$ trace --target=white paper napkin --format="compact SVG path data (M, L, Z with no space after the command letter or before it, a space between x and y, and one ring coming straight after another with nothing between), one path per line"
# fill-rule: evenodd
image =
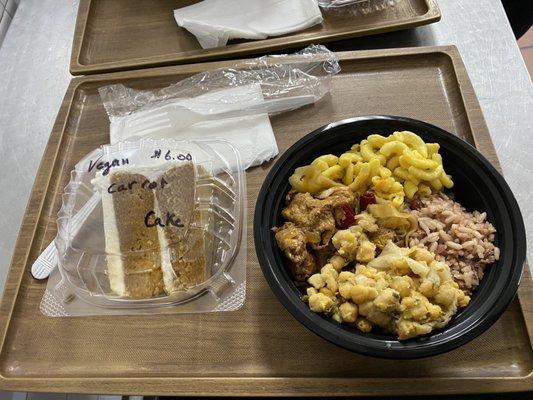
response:
M155 139L162 138L188 139L192 140L199 139L220 138L228 141L237 148L241 157L241 163L244 169L261 164L278 155L278 149L268 114L259 114L205 121L198 122L183 126L178 129L167 128L145 135ZM206 115L219 113L242 109L252 105L259 104L264 101L260 84L251 84L207 93L196 97L173 99L174 103ZM134 117L135 113L111 120L110 129L110 144L138 136L125 128L127 119Z
M269 36L277 36L305 29L322 22L323 18L316 0L205 0L200 2L174 11L174 16L178 25L186 29L196 36L202 48L210 48L224 46L231 39L264 39Z

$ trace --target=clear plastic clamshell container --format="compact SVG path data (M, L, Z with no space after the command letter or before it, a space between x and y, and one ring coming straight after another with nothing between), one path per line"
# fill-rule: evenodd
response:
M56 285L54 296L68 303L75 297L90 305L105 309L140 309L182 304L207 295L212 300L200 302L198 307L188 307L187 311L210 311L240 283L245 279L245 262L235 263L236 255L247 245L242 243L245 226L245 183L238 153L231 144L222 140L188 141L144 139L102 146L82 159L71 174L71 180L64 190L62 207L58 215L58 234L56 240L62 282Z

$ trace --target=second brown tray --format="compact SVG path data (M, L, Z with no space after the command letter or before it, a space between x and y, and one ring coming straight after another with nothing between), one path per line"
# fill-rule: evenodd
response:
M194 36L184 29L177 26L173 16L173 10L197 2L197 0L80 0L71 56L70 72L75 75L197 62L207 60L228 58L301 46L311 43L318 43L403 29L431 23L439 20L441 15L436 0L403 0L394 7L367 15L344 16L340 14L324 12L324 22L320 25L292 34L255 41L239 41L220 48L210 49L202 49Z
M351 353L321 339L294 320L273 295L261 272L255 253L252 232L253 211L258 191L271 163L247 171L248 219L247 299L243 308L234 312L206 314L53 318L40 315L39 304L47 282L32 280L30 265L56 234L56 215L61 203L61 191L70 178L70 171L83 155L109 140L109 123L98 92L99 87L118 82L140 89L153 89L169 85L189 75L211 68L233 66L236 62L217 62L74 78L67 91L42 161L24 218L0 309L0 389L50 392L191 395L350 395L437 394L533 390L533 352L531 346L533 319L533 285L528 271L523 277L518 297L496 323L480 337L452 352L426 359L407 361L380 360ZM342 72L332 78L331 94L316 104L273 117L272 124L281 153L306 134L327 123L358 115L382 114L399 115L420 119L444 128L473 144L494 163L498 162L475 95L459 55L454 47L438 47L339 53Z

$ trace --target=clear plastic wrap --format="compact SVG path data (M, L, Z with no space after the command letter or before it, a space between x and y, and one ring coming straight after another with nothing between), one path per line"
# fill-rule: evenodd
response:
M211 137L217 133L242 150L244 141L248 139L256 144L274 143L262 152L270 156L258 155L248 163L255 166L278 154L269 120L252 120L260 129L248 129L246 134L234 133L231 137L225 126L220 128L220 121L231 121L233 126L239 126L233 122L238 118L243 119L274 114L294 109L320 100L330 89L331 76L341 71L336 56L322 45L312 45L294 55L289 64L276 62L279 56L265 56L244 62L237 68L228 68L205 71L158 90L138 90L119 84L102 87L99 91L110 120L110 143L147 136L154 138ZM249 132L263 132L260 137L249 137ZM251 152L249 147L244 146L243 155Z
M326 11L348 16L358 14L367 14L385 9L397 5L401 0L318 0L319 6Z
M338 60L335 54L322 45L311 45L301 51L294 54L295 58L294 63L276 63L276 59L287 55L264 56L246 61L238 68L227 68L211 70L196 74L174 84L155 91L148 91L137 90L118 84L101 87L99 91L102 100L111 121L140 110L156 106L162 102L180 98L192 98L209 92L242 86L257 84L261 86L263 98L269 100L302 96L310 96L313 102L320 100L330 89L330 77L340 71ZM242 105L242 99L238 94L222 99L214 99L212 103L204 102L197 107L197 111L206 113L219 112L219 103L230 105L234 103ZM259 107L249 113L270 112L269 106ZM280 112L292 109L291 107L271 111L273 113Z
M46 315L61 316L152 313L157 312L202 312L223 311L238 308L244 300L246 265L246 244L243 236L246 229L246 215L244 211L246 200L245 182L238 153L231 144L222 140L188 141L142 139L104 146L91 152L78 163L64 192L62 207L58 215L58 232L55 242L59 258L59 272L50 277L40 310Z

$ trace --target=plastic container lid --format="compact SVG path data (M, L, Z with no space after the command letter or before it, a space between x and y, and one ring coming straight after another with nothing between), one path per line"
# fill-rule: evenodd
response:
M76 296L101 307L118 308L162 306L187 301L207 291L217 295L232 279L228 272L241 241L243 225L244 181L238 153L232 145L222 140L204 140L187 141L142 139L137 141L105 145L88 154L76 165L63 195L63 204L58 215L58 234L56 240L59 258L59 268L63 281Z

